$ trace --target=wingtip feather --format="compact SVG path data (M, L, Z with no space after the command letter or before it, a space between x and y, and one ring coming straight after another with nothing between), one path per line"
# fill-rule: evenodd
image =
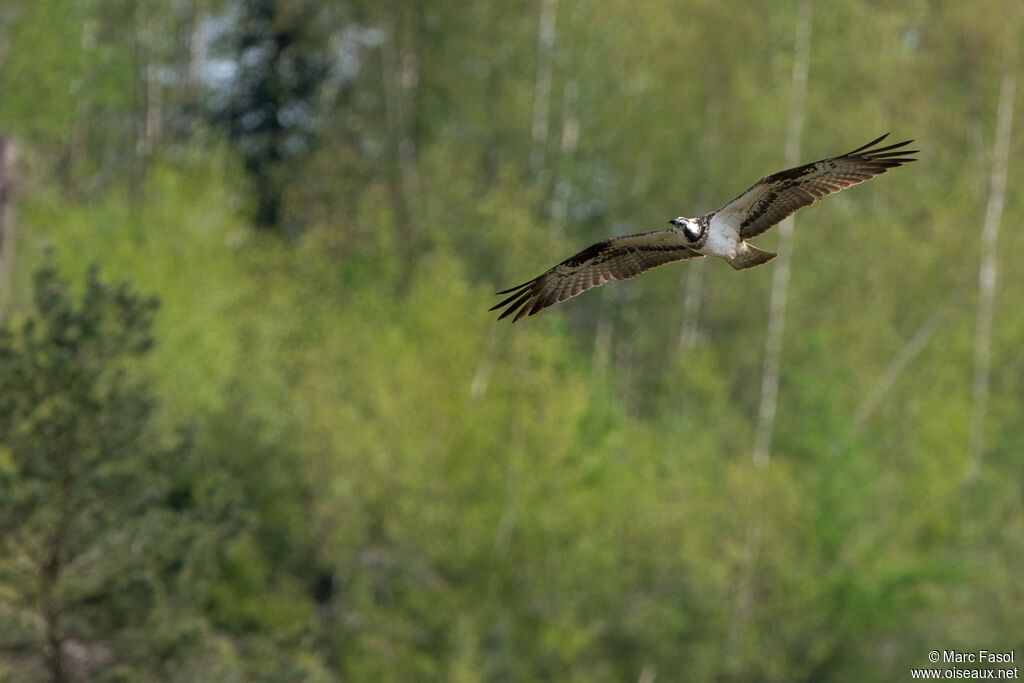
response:
M874 146L886 138L892 133L887 133L868 143L852 151L847 153L847 155L851 155L856 154Z
M511 287L507 289L496 292L495 295L501 295L509 293L523 288L534 283L538 278L534 278L521 284Z

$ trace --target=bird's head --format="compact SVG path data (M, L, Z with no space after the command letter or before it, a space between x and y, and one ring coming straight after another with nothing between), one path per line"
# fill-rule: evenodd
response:
M686 238L691 242L697 242L701 236L701 230L696 220L684 217L679 217L669 221L669 223L676 228L681 229Z

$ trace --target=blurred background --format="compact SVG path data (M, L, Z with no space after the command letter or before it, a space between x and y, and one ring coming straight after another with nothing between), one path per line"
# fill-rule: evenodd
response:
M932 649L1009 650L1024 643L1024 306L1024 240L1021 3L1009 1L811 2L536 0L528 3L391 0L2 0L0 4L0 598L0 678L12 681L873 681L906 680ZM919 149L919 160L798 213L790 240L771 230L756 243L784 255L769 266L737 273L720 261L673 264L628 282L601 288L513 325L495 321L493 292L526 280L595 241L714 210L771 171L849 151L888 131Z

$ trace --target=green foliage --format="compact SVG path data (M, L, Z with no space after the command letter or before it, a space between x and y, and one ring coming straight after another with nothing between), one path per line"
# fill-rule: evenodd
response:
M232 139L242 154L246 171L252 180L257 204L254 221L257 226L284 232L281 201L292 166L286 162L306 153L316 133L318 92L328 72L328 57L318 25L328 12L316 13L317 3L307 3L303 6L272 0L248 0L237 4L237 23L221 40L229 44L220 50L237 66L232 83L225 85L231 95L216 106L215 119L226 123Z
M1009 649L1022 640L1021 390L1024 273L1010 262L1023 248L1021 198L1008 193L1001 244L987 447L978 479L964 483L964 448L970 416L978 234L987 196L995 97L1003 70L1020 72L1012 5L815 3L803 159L846 150L886 130L920 139L921 161L798 213L772 460L765 470L751 464L772 266L738 274L720 263L683 263L596 291L509 327L486 312L494 290L524 280L598 238L660 226L668 216L710 210L780 163L789 97L795 6L713 2L557 2L549 98L543 110L537 7L495 2L193 3L79 3L69 15L52 2L15 3L0 13L0 125L22 139L27 161L2 374L0 621L11 624L1 677L44 678L46 605L60 605L72 641L107 679L258 680L634 680L825 681L902 679L934 649ZM205 15L238 47L285 30L294 52L255 52L241 92L187 80ZM210 131L189 116L196 97L211 108L233 94L248 107L297 99L316 112L296 149L272 116L247 139ZM160 295L162 306L88 275L77 300L43 256L51 243L67 273L101 261L105 273ZM44 551L63 518L78 556L44 595ZM287 242L249 225L253 209L270 202L303 236ZM866 402L915 334L936 315L938 328L873 403ZM180 137L149 140L149 67L157 67L162 123ZM1024 159L1014 130L1010 188ZM61 482L74 481L72 514L63 511ZM232 31L238 11L263 20ZM63 87L79 80L91 85L82 99ZM253 194L254 169L270 181Z
M182 434L174 445L164 447L151 419L156 402L149 389L129 374L130 362L150 350L157 299L140 296L127 286L102 283L95 268L89 270L78 302L50 261L34 275L34 312L17 324L0 327L0 382L6 388L0 401L0 443L6 456L0 480L0 543L5 557L0 575L4 592L13 599L3 608L8 619L23 626L5 632L5 650L30 652L31 670L46 671L52 680L89 676L101 680L186 677L203 660L205 631L200 612L204 581L208 580L216 548L231 525L225 517L229 500L203 484L191 439Z

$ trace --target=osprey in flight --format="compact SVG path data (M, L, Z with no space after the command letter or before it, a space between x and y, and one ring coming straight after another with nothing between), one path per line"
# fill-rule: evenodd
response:
M511 295L489 310L506 307L498 319L514 314L513 322L607 282L632 278L648 270L668 263L711 255L721 257L737 270L752 268L771 261L778 255L752 246L747 240L761 234L796 211L828 195L867 180L892 168L917 159L905 156L918 151L904 149L912 140L875 148L887 135L843 155L792 168L765 177L717 211L695 218L678 217L669 221L669 229L612 237L592 245L533 279L498 293Z

